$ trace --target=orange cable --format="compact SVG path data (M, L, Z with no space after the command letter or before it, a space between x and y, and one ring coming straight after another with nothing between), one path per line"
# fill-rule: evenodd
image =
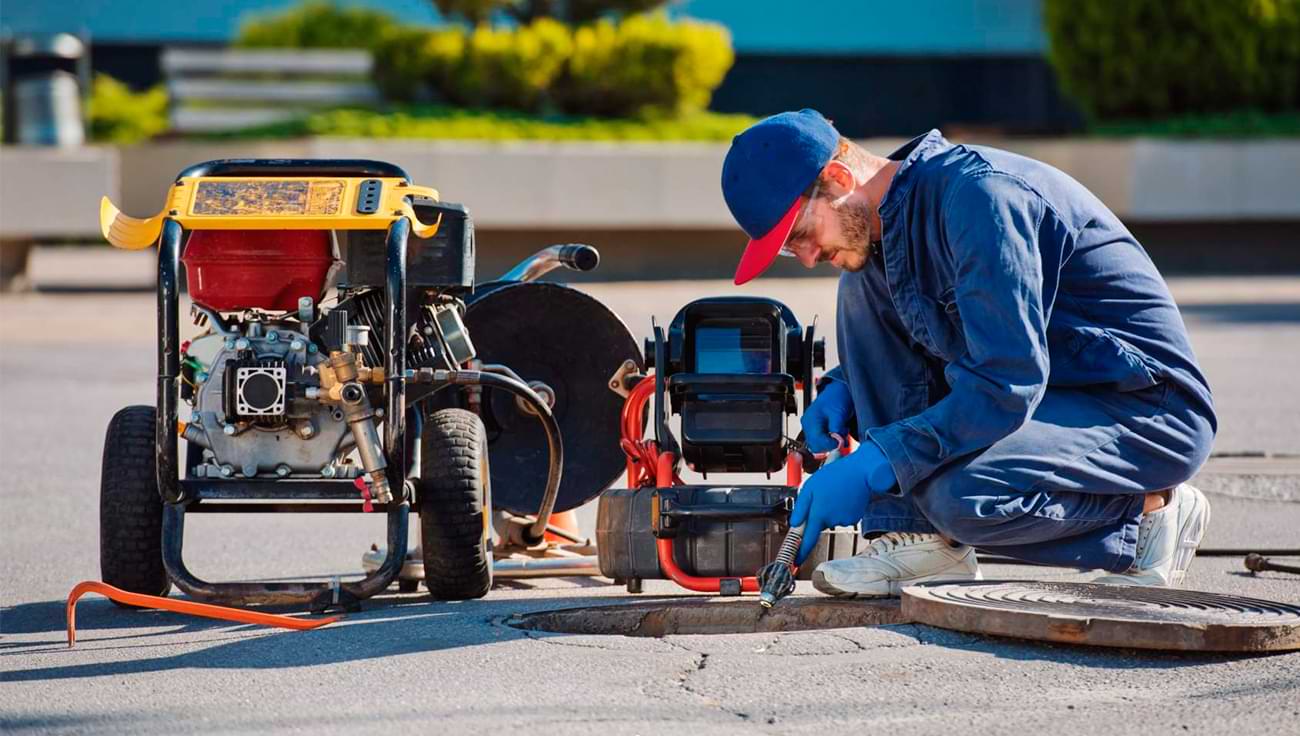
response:
M180 613L249 624L262 625L297 630L311 630L338 621L341 617L337 616L315 619L304 619L283 615L265 613L180 599L129 592L99 581L84 581L74 586L67 599L66 612L69 648L75 645L75 609L78 598L87 593L98 593L118 602L139 607L161 609Z

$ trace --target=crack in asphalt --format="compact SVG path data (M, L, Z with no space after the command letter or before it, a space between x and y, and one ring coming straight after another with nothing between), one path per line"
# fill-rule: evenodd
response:
M548 632L537 632L526 630L522 630L521 632L525 638L551 645L575 648L592 649L609 652L618 652L625 651L614 647L597 644L581 643L566 641L560 639L563 635L555 634ZM551 634L548 636L543 636L540 634Z
M729 708L717 699L691 686L690 679L696 673L705 670L708 665L709 653L694 652L697 656L692 666L678 676L678 684L683 691L701 699L706 704L728 714L736 717L743 721L750 721L750 715L742 711ZM687 651L694 651L684 647L679 647Z
M915 639L917 644L927 646L933 645L968 644L981 641L983 637L967 633L940 629L920 624L900 624L880 627L904 634Z

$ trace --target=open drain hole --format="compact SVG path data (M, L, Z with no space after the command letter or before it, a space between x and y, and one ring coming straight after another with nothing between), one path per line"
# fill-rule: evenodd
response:
M641 602L632 604L566 609L517 615L504 622L514 628L557 633L660 637L668 635L761 633L843 628L906 623L897 600L871 601L840 600L825 598L788 598L764 613L756 598L745 598L740 600L721 601L714 599L678 599Z

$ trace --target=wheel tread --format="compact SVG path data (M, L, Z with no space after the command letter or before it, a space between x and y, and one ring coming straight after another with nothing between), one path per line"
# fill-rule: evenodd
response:
M101 576L104 582L127 591L152 595L166 595L171 586L162 559L162 502L157 485L155 438L155 407L136 405L126 407L115 414L107 429L102 460L100 499L100 552Z
M433 412L425 423L422 439L422 476L419 489L422 550L425 568L426 586L435 599L459 600L483 597L492 584L492 560L490 542L484 535L485 515L490 515L490 501L486 496L485 460L487 449L486 433L480 419L468 410L450 408Z

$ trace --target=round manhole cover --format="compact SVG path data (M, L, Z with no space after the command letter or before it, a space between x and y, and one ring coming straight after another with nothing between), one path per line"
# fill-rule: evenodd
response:
M631 604L556 610L514 616L505 622L514 628L560 633L661 637L667 635L779 632L842 628L905 623L897 601L866 602L816 598L787 598L769 610L762 609L756 597L738 600L684 599L648 601Z
M1170 650L1252 652L1300 650L1300 606L1252 598L1186 590L1077 583L1021 581L990 581L970 583L920 585L903 590L901 613L911 621L965 632L1098 646Z

